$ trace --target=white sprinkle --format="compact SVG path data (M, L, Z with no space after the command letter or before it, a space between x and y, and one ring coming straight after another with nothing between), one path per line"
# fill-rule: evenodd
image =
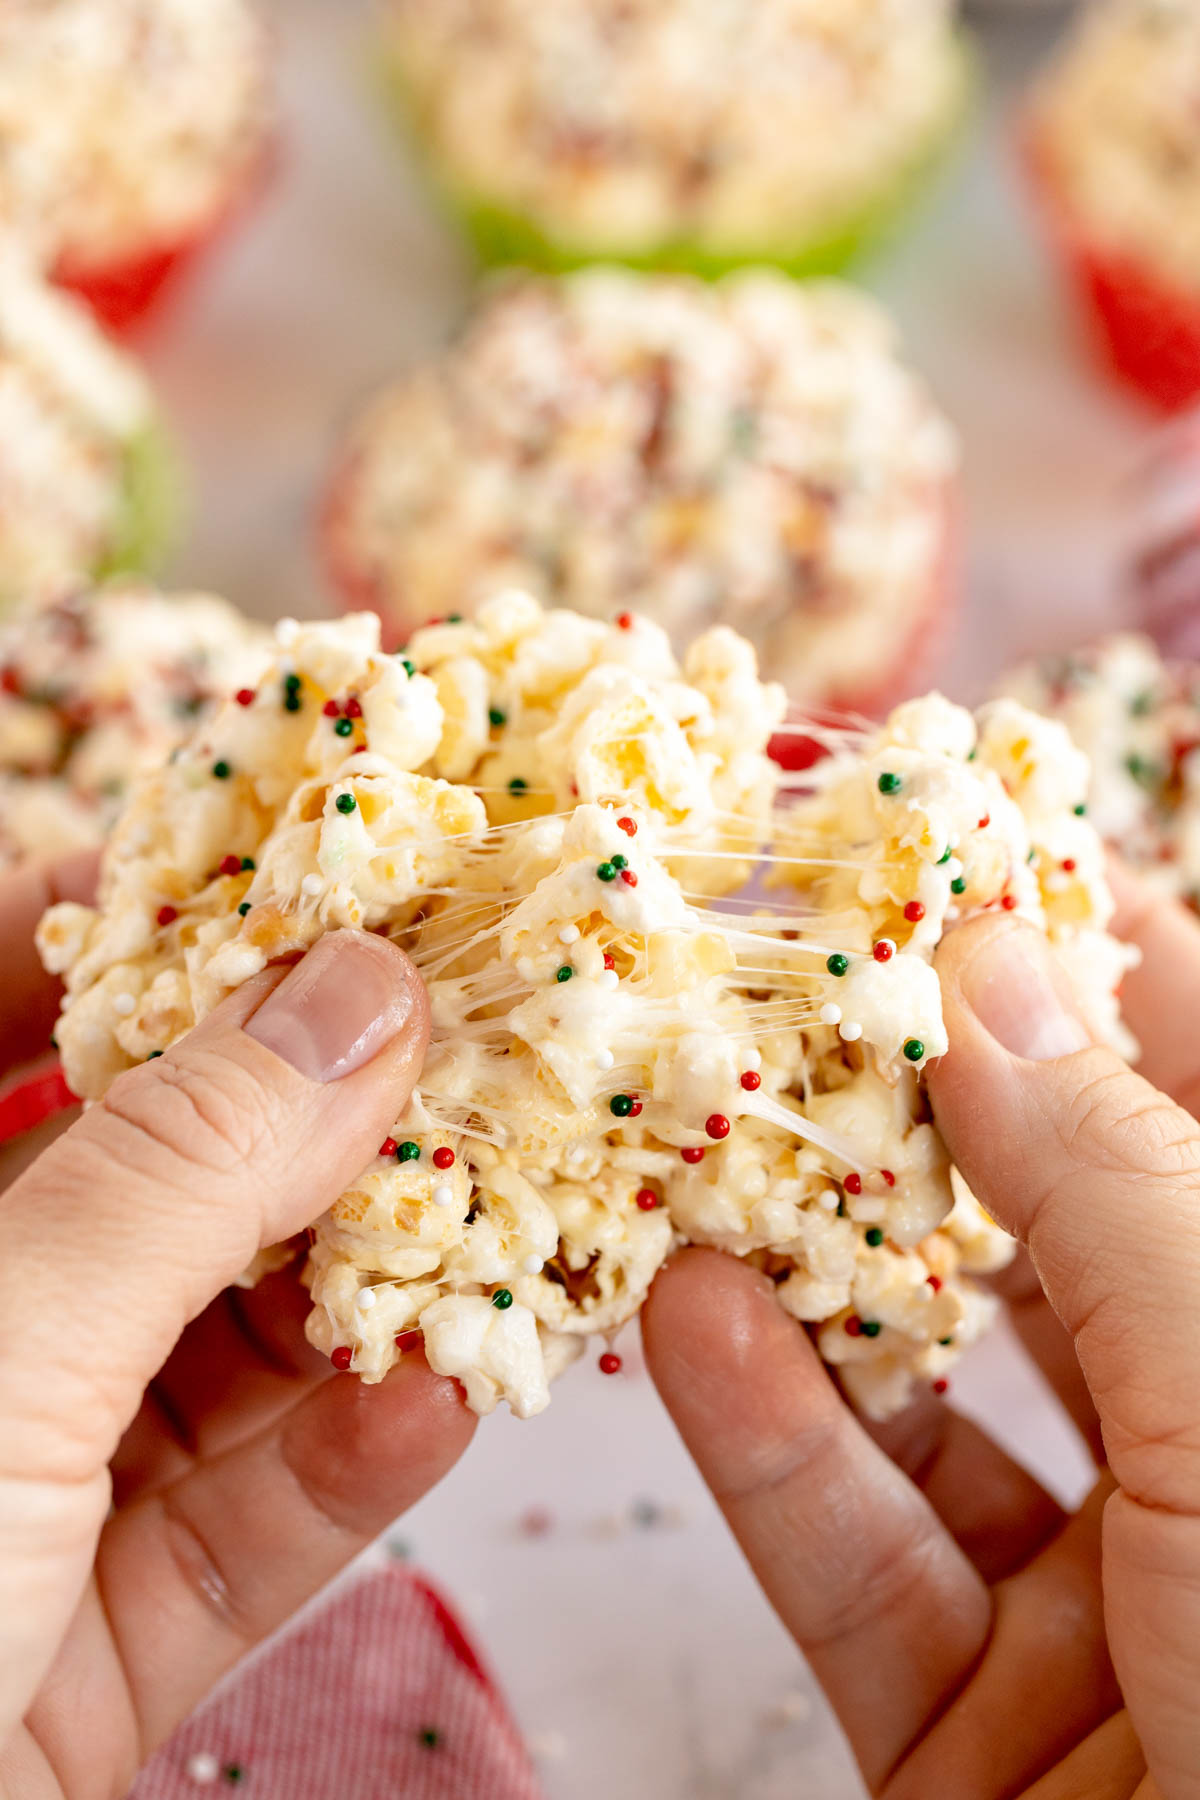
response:
M276 638L281 647L288 648L295 642L300 630L299 622L293 618L286 617L278 621L276 628Z
M751 1048L744 1052L743 1059L744 1066L748 1070L756 1071L760 1069L762 1061L761 1053L755 1048Z
M960 859L953 856L945 866L948 879L952 880L960 878L963 873L963 865Z
M208 1752L201 1752L191 1755L186 1764L186 1773L193 1782L202 1785L210 1785L216 1781L220 1772L220 1764L216 1756Z
M544 1260L535 1254L531 1254L525 1257L522 1266L525 1273L532 1276L541 1273L544 1267Z
M619 976L615 970L602 970L597 979L598 985L605 989L615 989L619 984Z
M835 1212L839 1204L839 1195L833 1188L826 1188L818 1195L818 1204L823 1210Z
M830 1003L821 1007L819 1016L822 1022L827 1025L836 1025L841 1022L842 1014L841 1008L834 1004Z
M569 923L561 928L558 934L558 939L561 944L569 946L578 941L581 935L579 928L574 923Z
M610 1070L614 1067L615 1061L614 1053L608 1049L602 1049L595 1054L595 1064L598 1069L604 1071Z
M850 1021L843 1021L839 1028L840 1037L847 1042L854 1042L862 1037L863 1029L861 1024Z
M303 877L301 884L302 893L311 897L321 893L324 887L324 880L318 873L309 873Z
M945 908L943 918L948 922L952 922L956 920L960 917L960 909L956 906L950 905Z
M114 1012L120 1017L129 1017L135 1011L136 1003L134 996L127 993L117 994L112 1003Z
M372 1309L377 1303L377 1296L373 1288L365 1287L358 1292L356 1304L359 1310L366 1311Z
M433 1203L439 1207L450 1207L454 1202L454 1190L450 1185L440 1184L434 1187L432 1194Z

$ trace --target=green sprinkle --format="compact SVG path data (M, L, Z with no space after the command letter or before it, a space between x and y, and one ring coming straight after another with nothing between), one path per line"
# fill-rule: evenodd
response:
M569 981L572 977L574 970L568 965L561 965L556 973L556 982L561 983Z
M436 1748L441 1738L438 1731L431 1727L425 1727L419 1733L419 1743L428 1748Z
M903 1046L903 1054L910 1062L920 1062L925 1056L925 1044L920 1040L911 1037Z
M609 1102L611 1114L619 1118L628 1118L633 1110L633 1099L627 1094L619 1094L612 1097Z
M937 866L942 866L950 860L952 853L952 848L948 845L943 854L938 860Z
M1036 848L1031 848L1026 859L1028 865L1033 865L1036 860L1037 853Z
M230 764L226 761L222 759L215 762L212 767L212 773L215 778L222 780L228 779L232 772Z
M515 776L508 781L508 791L513 795L518 795L526 792L528 788L528 783L525 777Z
M409 658L401 658L401 666L405 669L407 674L410 679L414 677L417 671L414 663Z
M302 679L297 673L290 673L284 679L284 686L286 691L292 693L299 691L302 685Z
M452 613L447 616L447 623L456 624L463 622L463 615L459 613Z
M614 868L619 871L626 869L628 866L628 859L623 855L618 853L614 855L609 859Z
M1158 771L1155 765L1135 754L1127 757L1125 765L1130 776L1142 786L1152 786L1158 778Z
M507 714L501 709L493 707L489 709L489 722L492 727L499 728L505 725L507 721Z
M504 1311L511 1307L513 1303L513 1294L506 1288L500 1288L492 1295L492 1304L497 1310Z
M301 710L303 702L300 693L290 692L284 696L284 709L290 713L295 713Z
M595 871L598 879L605 883L609 883L616 879L618 871L613 862L607 861L598 865Z
M1087 809L1086 804L1081 803L1076 805L1073 809L1075 816L1081 817L1086 815Z
M1137 717L1144 717L1151 711L1155 703L1155 696L1152 691L1147 690L1134 697L1129 708L1131 715Z
M231 1785L240 1785L244 1778L244 1772L241 1766L234 1762L225 1766L222 1772L224 1780Z
M334 722L334 733L340 737L347 737L353 733L354 728L353 721L346 717L339 717Z
M847 956L841 953L834 953L829 956L826 961L827 972L836 977L844 977L849 967L849 960Z
M241 860L241 867L243 871L254 871L256 867L254 859L244 856Z
M148 1055L146 1061L153 1060L161 1057L164 1053L160 1050L153 1050Z
M969 762L973 762L977 758L978 752L976 748L972 748L968 755L966 760Z
M884 1242L884 1233L882 1229L878 1227L871 1227L865 1234L865 1240L869 1247L879 1247Z
M880 793L884 795L893 795L899 791L902 785L902 778L894 772L884 772L878 777L877 786Z
M953 1339L950 1335L939 1339L938 1342L940 1346L947 1347L953 1345Z
M357 802L354 796L348 793L344 793L337 796L335 802L336 810L345 815L352 814L357 808Z
M247 901L240 903L237 909L239 915L245 917L251 909L251 903Z
M880 1334L882 1327L880 1323L876 1321L862 1321L861 1326L862 1335L871 1338L875 1338Z
M966 884L964 877L958 877L951 881L951 892L957 896L961 895L965 892Z
M415 1141L407 1140L400 1143L396 1152L398 1161L402 1164L420 1159L421 1152L420 1147Z

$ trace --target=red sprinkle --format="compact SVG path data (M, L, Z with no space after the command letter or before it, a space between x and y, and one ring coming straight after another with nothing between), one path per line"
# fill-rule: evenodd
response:
M856 1197L862 1193L863 1185L861 1176L856 1173L851 1173L845 1177L843 1184L845 1192Z
M636 1118L643 1112L643 1102L635 1099L632 1103L629 1113L627 1116L631 1118Z
M224 876L236 875L241 873L242 867L241 860L238 856L231 853L224 857L219 866L219 873Z
M747 1070L740 1076L740 1085L746 1092L756 1092L761 1086L761 1075L754 1070Z
M645 1211L655 1210L659 1204L659 1198L654 1190L645 1187L638 1190L636 1197L636 1203L639 1209Z
M1001 907L1007 911L1011 911L1015 909L1017 905L1017 899L1012 893L1007 893L1001 897Z
M699 1163L704 1159L705 1151L703 1147L688 1146L681 1149L680 1153L682 1160L686 1163L694 1165Z
M345 716L353 719L357 719L363 717L363 710L360 702L357 697L351 696L347 701L345 705Z
M914 900L908 903L904 909L904 918L911 923L918 923L926 916L926 909L922 903Z
M330 1360L334 1368L340 1371L349 1370L353 1356L352 1348L348 1346L341 1346L334 1349L331 1355Z
M603 965L605 970L610 971L615 970L615 957L610 953L605 953L603 957Z
M421 1330L411 1329L398 1334L395 1339L396 1347L403 1353L419 1347L424 1339Z
M638 884L638 879L637 875L633 870L625 869L620 872L620 880L631 888L636 888Z
M1074 858L1065 858L1062 862L1061 866L1064 871L1068 873L1075 873L1078 864Z
M453 1166L456 1160L455 1153L451 1148L445 1146L437 1148L433 1153L432 1160L435 1167L441 1170L446 1170Z
M622 612L616 616L615 624L622 630L628 630L632 628L634 621L633 615L629 612Z
M940 1396L945 1394L948 1390L949 1386L949 1382L943 1378L933 1381L932 1388L934 1393Z
M888 1169L881 1169L880 1173L883 1180L889 1188L894 1188L896 1179L894 1172Z
M637 834L638 827L635 821L631 818L627 816L623 816L617 819L617 827L630 837L632 837Z
M890 940L882 939L874 945L873 952L874 960L878 963L885 963L891 959L894 953L894 946Z
M926 1279L927 1283L935 1294L940 1292L943 1284L941 1278L935 1274L929 1274Z
M724 1115L715 1112L707 1118L705 1127L707 1135L714 1140L722 1140L728 1136L730 1131L730 1120Z
M256 697L255 689L245 687L238 690L235 696L237 704L243 707L248 707L253 704Z
M392 1137L388 1137L383 1142L378 1152L379 1156L384 1157L392 1157L396 1155L398 1148L397 1140Z
M177 909L169 905L163 905L157 912L157 922L160 927L168 926L179 917Z
M858 1337L862 1335L862 1323L858 1315L852 1315L845 1320L844 1329L846 1334L852 1337Z
M618 1374L622 1366L622 1360L620 1356L611 1352L606 1352L599 1357L598 1364L600 1371L606 1375Z
M990 813L982 817L978 822L977 828L981 830L986 829L990 824Z
M324 716L332 718L340 716L341 708L337 700L332 698L326 701L322 709Z
M369 746L364 742L356 745L350 754L358 754L366 752Z

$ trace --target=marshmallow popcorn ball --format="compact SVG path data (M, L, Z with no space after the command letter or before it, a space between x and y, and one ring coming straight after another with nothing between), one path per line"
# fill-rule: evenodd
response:
M1167 407L1181 406L1200 395L1200 9L1195 0L1097 0L1084 11L1034 94L1028 129L1029 161L1055 245L1111 368L1150 398Z
M800 285L770 271L739 274L714 285L683 277L649 277L610 268L558 278L506 279L494 286L456 347L383 393L351 434L330 494L325 521L328 563L349 604L373 606L402 634L430 616L468 609L502 584L606 620L623 607L641 607L682 644L705 626L725 621L745 635L795 699L869 709L912 688L951 603L950 514L959 453L953 431L899 354L892 325L872 300L843 284Z
M262 162L270 123L263 33L244 0L6 0L0 11L0 220L21 234L62 281L82 292L111 324L126 324L146 307L183 257L212 232L245 190Z
M1061 722L1090 761L1089 816L1102 837L1158 889L1200 909L1200 663L1164 661L1148 637L1118 633L1094 645L1019 667L1006 677L1003 689L1021 702Z
M61 904L41 925L41 953L68 988L58 1034L70 1086L94 1101L125 1070L165 1051L239 983L336 927L381 931L411 953L429 989L434 1035L417 1092L370 1164L315 1228L308 1261L312 1343L371 1383L416 1347L484 1413L502 1398L522 1417L548 1404L548 1382L596 1334L610 1338L638 1309L667 1253L680 1240L718 1246L760 1266L868 1414L892 1413L920 1380L936 1384L992 1317L993 1303L969 1278L1005 1263L1012 1247L955 1176L930 1117L921 1074L948 1047L932 953L948 920L994 906L1019 911L1061 948L1100 1031L1117 1032L1113 994L1126 954L1104 931L1110 910L1098 837L1080 814L1088 767L1061 727L999 700L976 717L936 696L903 705L878 732L829 738L829 754L788 797L764 746L785 711L782 689L759 681L751 648L725 627L697 637L678 664L660 628L634 615L606 624L505 592L469 620L420 630L402 655L381 654L375 615L279 628L277 660L255 688L237 693L170 764L141 779L107 849L97 909Z
M206 595L168 597L141 585L125 583L22 611L0 626L0 868L100 844L112 826L130 784L140 770L156 767L189 734L216 697L258 675L268 658L266 630L249 624L225 602Z
M141 568L153 561L170 533L176 507L171 457L148 384L137 364L109 341L78 301L47 286L10 244L0 248L0 611L22 601L58 596L114 570Z
M563 268L602 258L711 274L745 261L769 261L806 275L834 271L894 223L966 110L968 61L955 29L953 0L713 0L438 0L382 0L387 74L400 114L430 166L435 182L488 261Z

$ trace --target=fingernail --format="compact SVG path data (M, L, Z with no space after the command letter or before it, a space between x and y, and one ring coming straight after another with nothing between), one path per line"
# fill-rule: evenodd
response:
M385 941L361 932L341 931L322 937L246 1023L245 1032L314 1082L329 1083L349 1075L379 1054L404 1028L414 1013L414 997L408 982L407 965L399 952Z
M1047 942L1031 929L1019 926L993 933L981 943L962 971L960 983L964 998L988 1033L1012 1054L1028 1060L1045 1061L1071 1054L1090 1045L1091 1037L1072 1003L1067 976L1055 960Z

